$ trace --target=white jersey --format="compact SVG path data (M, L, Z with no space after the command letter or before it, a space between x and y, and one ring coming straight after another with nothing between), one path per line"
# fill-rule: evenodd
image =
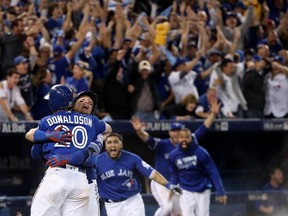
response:
M0 98L2 99L6 99L8 107L10 110L16 105L18 106L24 104L25 104L25 102L21 94L20 90L18 86L14 86L13 89L9 89L8 87L7 80L5 80L0 82ZM6 115L3 110L2 106L0 106L0 120L8 120L7 116Z
M186 95L191 94L193 94L198 100L199 96L198 91L195 85L194 84L195 78L196 80L197 73L193 71L189 71L181 80L180 76L181 72L179 71L174 71L169 75L168 79L175 97L175 103L180 103L181 101Z
M218 95L219 99L223 102L224 105L227 109L233 111L231 112L236 112L240 103L239 99L235 93L234 89L233 88L232 81L231 77L227 76L226 74L222 73L225 85L225 89L224 87L223 89L221 85L217 85L216 88ZM211 75L209 85L209 87L212 87L215 81L215 80L219 79L219 77L216 70L214 70Z
M267 79L265 85L266 90L265 95L265 100L264 115L268 115L272 114L276 117L280 118L285 116L288 112L288 79L286 75L284 74L277 74L273 78L271 74Z

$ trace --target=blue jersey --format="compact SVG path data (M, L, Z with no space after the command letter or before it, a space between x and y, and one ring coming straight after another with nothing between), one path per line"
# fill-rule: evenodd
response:
M212 185L215 187L219 195L223 195L225 194L221 179L216 166L214 162L207 151L202 147L198 143L198 139L203 135L206 130L206 128L203 124L196 132L192 134L193 139L191 145L190 143L189 149L184 151L178 146L171 152L169 157L171 173L171 177L170 182L173 184L178 184L184 189L191 192L202 192L208 189L212 189Z
M135 154L122 150L121 157L115 160L110 158L107 152L103 152L97 157L96 164L97 181L99 190L100 197L105 200L119 201L124 200L135 195L141 191L141 186L136 177L137 173L140 173L146 177L151 178L155 170L148 164Z
M73 135L71 142L65 145L59 143L51 142L46 142L43 146L43 152L45 159L49 159L50 155L61 154L71 154L79 150L85 149L92 141L96 141L98 135L106 131L106 126L104 121L99 120L96 116L83 114L77 112L71 111L59 111L52 115L45 117L41 119L38 126L40 130L45 131L52 131L56 129L61 126L63 127L62 130L70 130Z
M168 160L170 152L175 149L175 145L172 143L170 138L166 139L155 138L150 136L146 143L148 144L149 149L154 150L155 150L155 169L160 173L167 179L170 179L169 162Z

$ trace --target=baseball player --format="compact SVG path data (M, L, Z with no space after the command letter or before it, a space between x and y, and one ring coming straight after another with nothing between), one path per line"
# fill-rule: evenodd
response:
M136 173L140 173L145 176L168 188L169 190L178 194L182 194L182 189L175 185L170 184L161 174L145 162L138 156L130 152L122 150L123 146L123 141L122 136L116 133L112 133L107 135L105 144L106 148L106 152L102 153L96 157L92 158L92 163L94 159L96 170L100 196L105 202L105 207L108 216L119 215L144 216L145 214L144 204L140 194L141 186L136 178ZM48 161L50 166L59 165L59 163L54 163L54 161ZM78 152L73 155L80 154Z
M88 204L89 188L84 167L80 166L72 166L68 164L62 167L48 168L44 177L34 197L31 208L31 215L52 215L56 214L67 215L84 215L86 212ZM98 135L105 132L111 131L111 127L104 122L99 120L96 116L90 115L97 102L96 95L91 92L86 92L76 97L74 106L82 112L80 113L72 111L57 110L53 110L53 105L57 105L57 103L61 103L61 99L56 100L52 103L49 104L52 110L57 112L40 120L39 125L39 131L54 131L61 126L63 131L70 131L73 135L71 142L67 144L51 142L46 142L43 146L42 150L45 158L47 160L52 156L58 154L67 154L69 155L81 149L87 148L87 145L93 141L97 141ZM57 91L60 96L63 92L62 89L56 88L55 90L52 86L51 91ZM35 139L35 133L33 137Z
M105 208L108 216L128 215L143 216L145 215L144 203L140 194L141 186L136 177L136 173L140 173L145 176L168 188L175 193L181 194L182 190L181 188L168 182L161 174L144 161L138 156L130 152L123 150L123 141L122 136L116 133L111 133L106 137L105 144L106 152L101 153L97 158L96 163L97 180L99 187L99 192L101 199L103 199L105 203Z
M215 117L218 113L220 104L217 104L217 100L214 100L211 105L211 113L201 126L192 134L189 129L181 129L179 133L179 144L174 150L170 152L169 158L171 173L171 177L170 179L172 184L179 184L183 189L183 194L180 198L180 205L183 216L203 216L209 215L210 197L212 185L216 188L218 195L217 200L221 203L226 204L227 200L220 176L216 166L209 154L205 149L198 144L199 139L211 126Z
M138 136L141 140L147 144L150 149L155 151L155 169L163 175L166 179L170 179L169 164L168 157L170 152L175 149L178 142L178 138L179 130L185 126L179 123L173 123L169 131L169 138L165 139L151 137L143 128L139 118L134 117L130 121ZM151 181L150 186L151 191L153 196L157 202L159 206L154 215L155 216L161 216L170 215L175 216L181 214L179 203L179 195L174 195L171 200L170 195L170 190L154 181Z

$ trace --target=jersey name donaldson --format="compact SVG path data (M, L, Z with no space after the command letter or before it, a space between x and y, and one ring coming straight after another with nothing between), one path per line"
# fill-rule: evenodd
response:
M76 116L78 115L70 116L57 115L47 119L46 120L49 126L51 126L55 124L73 124L88 125L86 126L92 127L92 119L84 116Z

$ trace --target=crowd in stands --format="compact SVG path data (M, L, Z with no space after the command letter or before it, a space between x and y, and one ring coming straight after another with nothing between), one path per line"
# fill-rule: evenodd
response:
M168 0L11 0L1 0L0 25L1 68L0 79L0 120L7 120L15 122L21 120L37 120L51 113L44 98L53 84L64 84L70 87L76 94L84 90L90 90L96 93L100 99L96 115L107 120L129 119L133 116L137 116L142 120L172 119L177 120L188 120L196 118L207 118L211 101L216 98L222 103L219 118L288 118L288 22L287 1L278 0Z

